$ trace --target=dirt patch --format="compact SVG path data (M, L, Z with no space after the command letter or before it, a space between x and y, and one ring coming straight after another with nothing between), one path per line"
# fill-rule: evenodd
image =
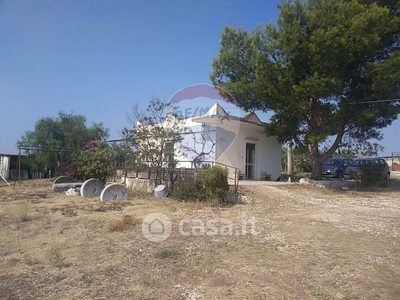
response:
M244 200L242 204L225 207L216 207L201 203L181 203L168 198L158 198L130 191L128 200L102 203L96 198L69 197L62 193L51 193L51 182L47 180L24 181L19 188L0 186L0 270L0 299L396 299L400 297L400 181L394 177L389 186L371 191L337 191L301 184L239 186ZM143 236L141 222L146 215L155 212L168 216L172 223L171 235L163 242L153 243ZM110 225L118 225L116 230L110 230ZM19 216L23 213L28 213L25 220Z

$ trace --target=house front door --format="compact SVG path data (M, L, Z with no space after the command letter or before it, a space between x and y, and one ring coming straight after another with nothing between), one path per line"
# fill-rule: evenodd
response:
M245 178L248 179L254 179L255 157L255 144L246 143L246 152L245 171Z

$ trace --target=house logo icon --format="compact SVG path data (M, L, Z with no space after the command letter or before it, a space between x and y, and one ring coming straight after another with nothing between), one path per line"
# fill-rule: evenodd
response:
M160 242L166 240L170 236L172 228L172 222L165 214L159 213L151 213L146 215L142 222L142 232L145 238L153 242Z
M218 103L223 106L228 110L232 109L234 113L239 112L239 108L236 104L236 102L232 96L228 92L221 88L207 84L196 84L191 86L187 86L175 93L170 99L168 103L178 109L174 112L184 119L202 116L216 103Z

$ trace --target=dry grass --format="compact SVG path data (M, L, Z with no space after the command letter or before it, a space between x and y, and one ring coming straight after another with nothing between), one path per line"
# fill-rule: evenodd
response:
M46 253L46 258L47 260L52 266L60 268L65 267L67 266L66 261L66 259L61 252L58 247L52 246Z
M50 180L23 181L20 189L0 186L0 299L400 299L400 180L392 179L388 187L380 187L370 191L334 191L296 184L286 185L240 186L243 204L221 207L204 203L181 203L168 198L155 198L145 194L131 193L128 200L103 203L96 199L85 199L52 192ZM146 215L155 212L163 213L172 220L172 231L170 237L159 243L150 242L142 234L141 221ZM228 219L233 222L232 235L194 235L191 227L212 219L222 222ZM257 234L240 235L242 222L252 217L256 219ZM28 202L27 222L22 222L14 208ZM183 219L192 222L183 226L187 236L181 235L178 226Z
M130 229L134 226L140 223L140 221L139 220L135 220L132 216L126 215L122 217L124 218L118 219L114 218L109 220L107 226L108 231L111 232L121 232Z
M28 214L29 214L31 207L30 203L28 201L24 201L23 203L16 204L14 208L13 209L15 215L18 220L22 222L25 222L29 220Z

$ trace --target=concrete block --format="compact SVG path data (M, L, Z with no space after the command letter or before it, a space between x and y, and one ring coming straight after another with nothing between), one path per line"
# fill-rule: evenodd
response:
M164 197L168 195L168 191L167 187L166 187L163 185L159 185L154 189L154 193L155 197Z
M69 188L66 193L67 196L78 196L79 194L79 192L74 188Z

